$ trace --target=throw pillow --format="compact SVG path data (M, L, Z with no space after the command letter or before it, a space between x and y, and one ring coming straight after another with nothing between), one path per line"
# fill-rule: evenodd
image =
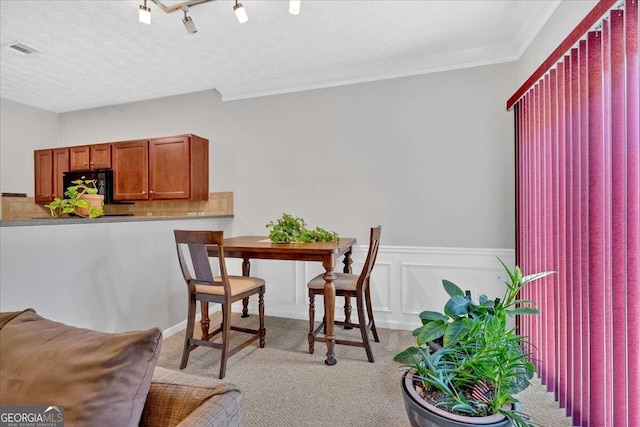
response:
M19 313L0 313L0 405L41 405L64 406L64 426L138 426L161 345L161 331L157 328L141 331L112 334L69 326L43 318L30 309Z

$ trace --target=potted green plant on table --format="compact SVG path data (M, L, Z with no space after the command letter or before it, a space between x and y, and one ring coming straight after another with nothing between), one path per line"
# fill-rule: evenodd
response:
M407 348L393 358L404 364L405 371L401 384L406 408L413 427L447 426L454 427L480 425L498 427L513 425L523 427L532 425L528 417L515 408L517 400L514 395L529 386L534 370L526 338L516 333L515 329L507 324L507 316L538 314L531 302L517 299L522 286L553 273L545 272L524 276L518 266L512 271L500 260L508 276L508 280L504 280L507 289L503 299L490 300L483 294L477 304L455 284L443 279L443 286L450 298L445 305L443 313L428 311L420 313L422 326L413 331L417 345Z
M306 222L301 218L292 216L284 212L282 217L276 221L271 221L265 225L270 230L269 235L270 240L275 243L285 243L300 242L304 243L311 242L334 242L338 241L339 237L337 233L328 231L322 228L318 227L311 229L306 228Z
M96 218L103 215L104 196L98 193L95 180L76 180L71 182L73 185L68 187L64 194L65 198L56 198L50 203L44 206L49 208L52 216L57 217L64 214L75 214L82 217Z

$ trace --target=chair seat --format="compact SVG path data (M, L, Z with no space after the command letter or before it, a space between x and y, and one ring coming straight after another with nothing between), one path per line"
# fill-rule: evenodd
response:
M350 291L355 292L357 287L357 282L359 278L359 275L344 273L336 273L336 278L333 283L337 291ZM324 274L320 274L311 280L307 285L309 289L318 290L323 290L325 285Z
M250 290L258 288L266 284L263 279L259 278L243 276L228 276L231 287L231 296L235 296ZM213 285L196 285L194 290L198 293L214 295L224 295L224 287L222 286L221 277L215 277L213 282L219 284L219 286Z

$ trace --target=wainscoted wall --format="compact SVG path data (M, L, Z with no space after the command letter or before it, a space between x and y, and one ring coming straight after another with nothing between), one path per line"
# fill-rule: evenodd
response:
M441 280L447 279L457 284L464 290L471 290L474 301L482 293L491 298L502 297L506 288L500 279L506 276L497 258L501 258L509 267L513 267L515 256L513 249L478 249L381 246L372 276L372 301L376 323L380 327L411 330L419 325L418 314L424 310L442 311L448 296L442 287ZM251 262L251 274L265 279L267 283L265 299L265 313L271 316L308 319L308 300L306 284L310 279L324 271L320 263L256 260ZM354 247L352 270L358 275L366 257L368 245ZM229 274L241 274L241 260L227 259ZM322 298L316 298L316 320L320 321L324 309ZM165 336L180 331L186 323L182 322L165 331ZM337 298L337 319L342 317L343 298ZM250 312L257 313L257 298L250 299ZM354 300L352 319L358 319ZM336 267L336 271L342 271L343 265L341 261ZM233 310L240 311L241 307L238 303Z

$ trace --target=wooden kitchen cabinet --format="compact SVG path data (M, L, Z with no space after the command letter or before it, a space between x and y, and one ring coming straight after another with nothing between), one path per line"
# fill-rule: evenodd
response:
M112 144L114 177L113 190L113 200L149 200L148 187L148 158L149 160L148 140L132 141L120 142Z
M52 200L53 186L53 149L48 149L46 150L38 150L34 151L35 176L34 177L35 186L34 193L35 203L47 203Z
M208 196L208 141L195 135L180 136L149 140L149 178L150 198L154 200L185 199L198 200L206 200Z
M70 152L68 148L60 148L56 149L34 150L34 181L35 185L34 194L35 203L48 203L54 200L55 197L63 198L65 190L63 186L63 173L69 171L69 162Z
M70 170L74 171L81 170L108 169L112 168L112 161L111 144L95 144L91 145L70 147Z
M56 197L64 198L63 173L69 171L104 169L113 169L113 201L165 200L187 200L200 201L208 200L209 192L209 159L208 140L193 134L187 134L169 137L117 142L62 148L38 150L34 151L35 176L35 203L48 203Z
M208 140L195 135L188 134L172 137L153 139L146 141L133 141L113 143L114 200L175 200L179 199L200 200L208 200L209 163L208 158Z
M53 149L53 195L52 200L56 198L64 198L64 194L65 190L63 182L63 173L70 171L70 152L69 148L61 148L59 149Z

